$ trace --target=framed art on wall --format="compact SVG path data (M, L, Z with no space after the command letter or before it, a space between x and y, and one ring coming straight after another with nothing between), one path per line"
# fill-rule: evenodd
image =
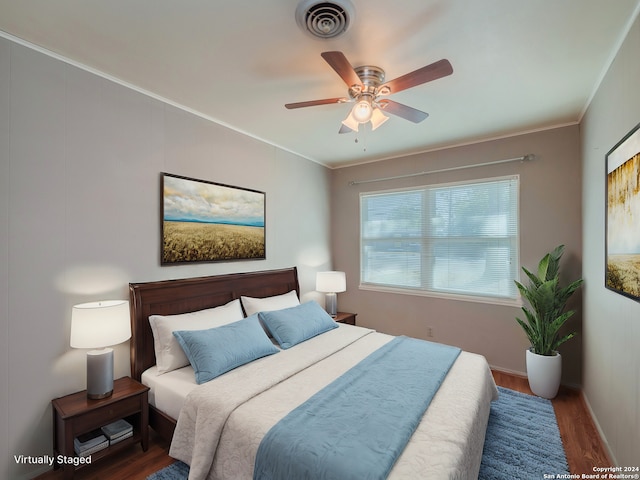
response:
M606 250L605 283L606 288L634 299L640 302L640 124L639 124L606 154L606 229L605 246Z
M195 262L207 262L241 260L257 260L266 258L265 234L265 219L266 201L264 192L165 173L162 173L161 252L161 265Z

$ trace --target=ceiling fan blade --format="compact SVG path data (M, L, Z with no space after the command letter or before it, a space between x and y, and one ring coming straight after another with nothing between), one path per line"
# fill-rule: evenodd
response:
M330 51L321 53L322 58L330 65L349 87L362 84L361 80L350 63L346 58L342 52L336 51Z
M418 123L424 120L428 117L428 113L424 112L388 99L384 99L379 101L380 108L385 112L391 114L401 117L414 123Z
M394 93L450 75L454 72L449 60L443 59L436 62L409 73L388 82L379 87L379 90L385 90L385 86L388 90L388 94Z
M346 98L342 97L332 98L318 100L301 102L291 103L285 104L286 109L293 109L307 107L312 106L332 104L339 103L344 103L350 101Z

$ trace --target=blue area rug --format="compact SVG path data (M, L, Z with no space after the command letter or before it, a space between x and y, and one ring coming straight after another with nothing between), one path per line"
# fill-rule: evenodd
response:
M551 400L524 394L500 387L500 398L492 403L479 477L482 480L531 479L542 479L545 475L569 474L569 470Z
M524 480L544 478L544 474L569 474L566 458L560 437L553 407L549 400L498 387L500 392L500 398L492 403L479 476L479 480ZM149 476L146 480L188 480L189 467L181 462L175 463Z
M189 472L189 466L182 462L176 460L176 462L158 471L147 477L147 480L187 480Z

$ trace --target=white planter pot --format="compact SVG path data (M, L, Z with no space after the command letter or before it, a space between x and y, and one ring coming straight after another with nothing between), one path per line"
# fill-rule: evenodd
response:
M562 367L562 356L558 353L553 356L546 356L535 354L528 349L526 352L526 363L529 385L533 393L543 398L552 399L557 395L561 379Z

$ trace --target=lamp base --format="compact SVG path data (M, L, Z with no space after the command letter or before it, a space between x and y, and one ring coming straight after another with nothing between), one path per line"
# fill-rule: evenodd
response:
M325 308L327 312L331 317L335 318L337 315L337 293L327 293L325 299Z
M98 350L92 350L87 352L87 397L91 399L99 399L106 398L112 395L113 391L113 375L114 365L112 348L106 348Z

